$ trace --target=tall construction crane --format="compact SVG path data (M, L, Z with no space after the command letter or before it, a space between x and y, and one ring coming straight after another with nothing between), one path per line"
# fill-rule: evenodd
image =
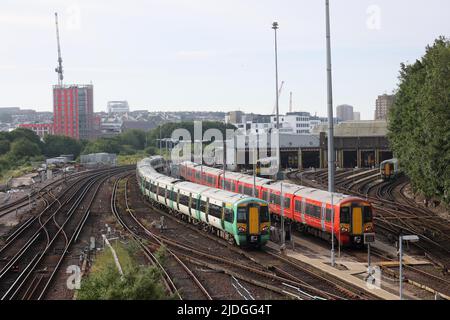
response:
M62 86L63 78L64 78L63 73L62 61L60 44L59 31L58 20L58 16L56 12L55 13L56 33L57 40L58 58L58 65L55 69L55 72L58 73L58 85Z
M281 95L284 84L284 81L282 81L279 88L278 95L278 100L279 100ZM275 101L275 105L273 111L272 115L273 114L276 114L276 103Z

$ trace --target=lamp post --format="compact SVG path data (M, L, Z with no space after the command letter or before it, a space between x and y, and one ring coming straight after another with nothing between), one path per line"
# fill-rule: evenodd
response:
M331 193L331 203L332 207L331 224L331 233L332 239L331 244L332 242L331 255L331 264L334 268L335 264L335 253L334 234L334 202L333 193ZM325 208L325 217L326 215L326 206Z
M333 117L333 110L332 87L331 57L330 25L329 0L325 0L326 8L326 37L327 59L327 91L328 99L327 97L328 107L328 190L331 194L332 200L333 202L333 195L335 187L334 184L334 170L335 172L334 164L334 136L333 132L334 128ZM333 267L335 262L334 251L334 228L332 228L332 238L331 261ZM334 223L334 216L333 221Z
M273 22L272 27L273 30L274 28L274 36L275 58L275 77L276 87L275 85L276 93L276 126L278 143L277 154L277 170L276 174L277 178L277 180L279 175L280 161L280 148L279 127L280 129L279 120L279 98L278 77L278 71L277 50L277 34L278 24L277 22Z
M416 235L400 235L399 238L399 297L401 301L403 298L403 284L402 286L403 280L403 267L402 263L403 249L403 241L411 242L415 242L419 241L419 237Z

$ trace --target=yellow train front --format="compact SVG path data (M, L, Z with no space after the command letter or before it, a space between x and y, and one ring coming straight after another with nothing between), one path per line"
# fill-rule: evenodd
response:
M371 204L358 198L350 197L343 201L338 205L339 215L338 225L335 225L335 233L341 244L347 246L362 246L364 243L364 233L374 233L373 210Z

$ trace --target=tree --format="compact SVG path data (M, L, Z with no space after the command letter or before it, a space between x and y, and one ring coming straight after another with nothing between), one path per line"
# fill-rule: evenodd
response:
M35 144L40 148L41 148L42 143L39 136L33 131L29 129L25 128L17 128L9 133L10 141L14 141L20 139L20 138L24 138Z
M82 146L81 142L69 137L56 135L46 135L44 138L44 154L48 157L53 157L58 156L62 154L73 154L76 159L81 152Z
M423 192L428 198L437 195L449 204L450 171L450 41L442 36L433 45L426 48L426 53L421 59L410 65L402 64L399 78L400 82L396 95L396 101L389 115L389 132L388 137L394 153L398 158L401 166L410 179L415 189Z
M0 140L0 155L2 155L6 153L10 150L10 142L8 140L4 139L2 140Z
M12 143L10 152L11 156L16 159L20 159L26 157L32 157L41 155L41 151L38 145L35 143L25 138L19 138Z

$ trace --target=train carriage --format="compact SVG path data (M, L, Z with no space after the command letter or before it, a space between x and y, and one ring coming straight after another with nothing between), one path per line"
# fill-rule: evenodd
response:
M267 202L253 197L223 190L204 185L180 180L163 175L155 171L150 164L154 162L153 158L143 160L138 163L136 172L142 193L150 200L181 214L189 221L203 226L208 230L240 246L254 246L259 247L265 244L270 238L270 216ZM205 167L200 171L194 164L180 168L180 174L185 177L189 177L205 183L212 183L199 177L204 168L206 174L215 172Z
M308 232L330 241L332 230L340 244L345 245L362 245L364 233L370 233L374 232L372 205L363 199L334 193L332 199L331 194L326 191L287 183L283 183L284 208L283 213L288 222L297 226L299 230ZM281 216L281 182L275 182L269 179L257 178L255 186L257 190L255 196L269 203L270 212L276 217ZM242 194L253 195L253 176L231 172L225 172L226 188ZM220 170L215 172L219 175L219 182L223 180L223 172ZM184 164L195 171L197 167L188 162ZM332 226L332 214L334 222ZM221 189L223 184L219 183Z

